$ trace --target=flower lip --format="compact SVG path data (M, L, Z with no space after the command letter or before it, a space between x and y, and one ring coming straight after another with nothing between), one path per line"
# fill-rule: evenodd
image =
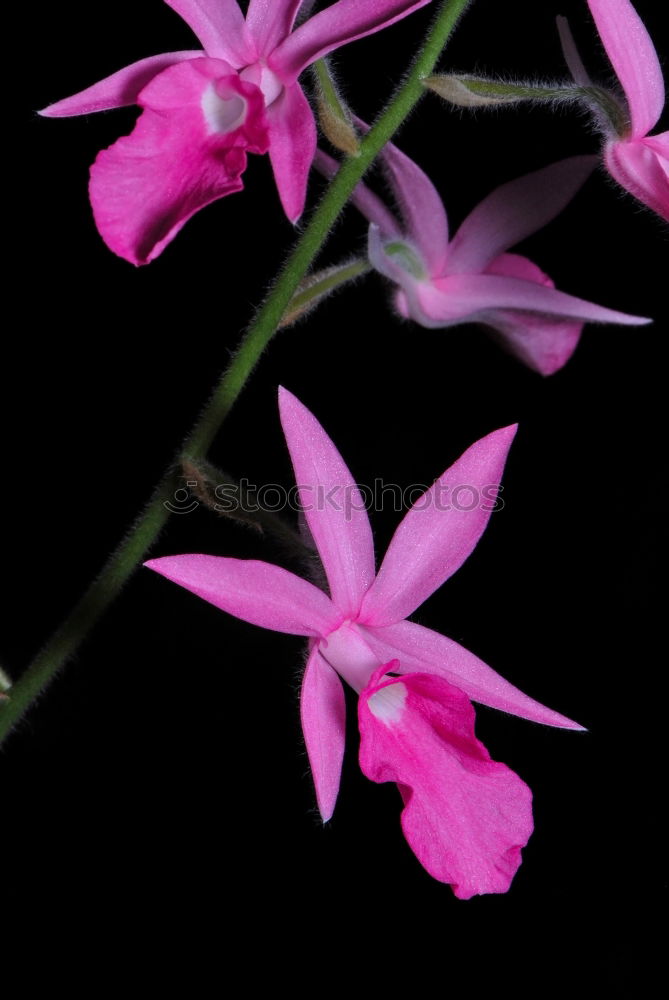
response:
M203 112L210 134L224 134L232 132L241 127L245 122L249 103L239 94L232 91L225 79L213 82L203 93L201 103Z

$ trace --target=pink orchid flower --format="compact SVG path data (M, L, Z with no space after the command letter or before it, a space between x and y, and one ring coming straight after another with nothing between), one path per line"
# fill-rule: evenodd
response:
M97 227L110 250L138 266L156 258L195 212L223 196L242 189L247 153L269 153L283 209L293 223L303 212L309 170L316 146L316 128L312 112L297 79L307 66L341 46L382 29L425 5L430 0L339 0L291 30L303 0L250 0L246 19L235 0L165 0L192 28L204 49L173 52L140 60L73 96L46 107L40 114L50 117L64 117L138 104L143 110L132 133L99 154L91 170L90 198Z
M605 133L604 158L608 171L621 186L665 219L669 221L669 131L654 136L649 134L658 122L664 106L665 88L658 56L646 28L629 0L588 0L588 5L605 49L625 95L627 107L622 115L624 123L618 130L606 115L598 114L598 120ZM565 23L560 26L565 57L576 82L585 88L592 85Z
M453 640L405 619L463 563L475 546L488 520L515 426L495 431L472 446L412 507L401 522L376 575L371 528L361 494L337 449L312 414L289 392L280 389L281 418L305 516L327 576L329 596L312 583L266 562L192 554L153 559L145 565L236 617L268 629L309 637L309 654L301 690L301 719L322 821L331 818L338 792L345 740L345 703L342 679L359 693L360 766L373 782L396 781L404 801L402 824L406 839L424 867L436 879L451 884L457 897L507 890L521 861L520 852L532 832L531 792L505 765L493 761L474 735L474 712L469 699L548 725L573 729L583 728L530 698ZM473 507L447 502L456 486L466 486L473 496L490 499Z
M368 253L372 265L396 285L395 305L399 313L427 328L443 328L474 321L491 328L509 351L540 374L551 375L563 366L576 349L585 321L636 325L649 323L649 319L611 310L557 290L552 279L526 257L506 251L551 221L570 201L595 167L595 156L574 156L499 186L470 213L450 240L448 219L440 196L425 173L393 144L386 145L382 160L400 210L401 224L369 188L360 184L351 199L370 222ZM314 163L327 176L337 169L336 161L318 149Z

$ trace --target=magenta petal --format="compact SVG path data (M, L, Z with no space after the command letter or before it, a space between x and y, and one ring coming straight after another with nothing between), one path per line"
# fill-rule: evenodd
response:
M313 113L300 85L295 84L286 88L267 110L269 134L269 153L276 183L282 205L288 219L295 224L303 212L309 173L316 149L317 136Z
M165 0L165 2L183 18L201 42L208 56L227 60L236 70L255 61L257 55L242 13L236 0Z
M376 673L359 699L360 765L365 776L378 783L393 781L398 784L405 804L401 819L404 837L430 876L451 885L456 896L464 900L478 894L506 892L522 860L521 853L533 830L531 791L520 778L505 765L491 760L486 748L474 737L474 710L464 693L440 678L423 674L404 675L400 680L383 678L384 666Z
M579 341L583 327L583 322L562 319L541 314L505 309L489 311L481 320L498 334L502 343L508 350L531 368L543 375L550 375L560 369L572 355ZM552 280L527 258L513 254L503 254L489 265L488 273L507 275L538 283L550 288L554 287Z
M306 519L326 572L333 600L344 616L356 616L365 593L374 578L374 553L371 529L363 500L352 476L334 445L314 416L290 393L282 388L279 393L281 420L292 461Z
M486 322L485 313L492 309L517 309L586 322L603 322L637 326L651 322L649 318L636 316L609 309L535 282L493 274L459 274L436 280L429 304L434 316L433 325L446 325L450 323L461 322L467 317L472 321Z
M512 426L495 431L474 444L416 501L396 530L374 583L363 600L359 621L365 625L383 626L395 623L408 616L456 571L471 553L484 530L492 510L509 448L517 428Z
M453 238L449 249L446 269L449 274L476 272L482 270L500 254L543 227L560 213L571 200L597 165L597 157L585 155L568 158L503 184L482 200L464 221Z
M302 4L302 0L250 0L246 20L247 27L252 38L259 56L267 56L285 38L290 34L297 12Z
M324 636L337 627L341 618L326 594L307 581L275 565L256 560L244 560L199 554L188 554L154 559L143 564L219 608L240 619L265 628L297 635Z
M306 67L316 60L345 44L373 33L403 18L426 4L428 0L339 0L309 19L295 30L273 53L269 62L271 68L277 72L285 83L294 81Z
M122 138L99 154L91 170L90 196L96 223L105 242L116 254L139 265L154 259L195 212L213 201L242 188L241 175L246 165L246 151L263 152L268 148L262 95L256 86L244 82L222 61L203 58L174 65L155 77L139 96L139 102L145 109L130 136Z
M122 69L80 92L72 96L57 102L40 111L39 114L46 117L62 117L79 115L118 108L135 104L139 94L155 76L170 66L186 60L191 60L204 56L203 52L195 50L167 53L143 59Z
M654 127L662 112L664 101L664 83L657 53L646 28L629 0L587 0L590 10L607 53L626 95L631 114L633 137L643 137Z
M313 778L319 810L324 823L330 819L334 810L339 788L345 744L345 698L342 684L337 674L321 656L316 645L310 653L302 683L300 705L302 727Z
M669 132L662 135L636 140L610 142L605 149L605 162L610 173L619 184L641 202L653 210L663 219L669 220Z
M397 658L400 663L400 671L428 673L438 675L464 691L472 700L504 712L546 725L582 731L582 726L536 701L512 685L474 654L451 639L413 622L405 621L385 628L359 627L365 641L382 663Z
M382 157L405 224L405 231L419 250L431 274L440 273L447 255L449 233L447 216L440 196L430 180L417 164L392 144L388 144L383 151Z

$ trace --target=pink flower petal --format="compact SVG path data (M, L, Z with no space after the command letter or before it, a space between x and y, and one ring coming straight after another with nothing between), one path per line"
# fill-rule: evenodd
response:
M460 567L473 550L487 524L494 502L509 448L517 428L512 426L495 431L474 444L417 500L397 528L375 580L363 601L359 621L365 625L378 626L393 624L408 616Z
M246 25L244 17L236 0L164 0L168 5L179 14L197 36L208 56L227 60L236 70L255 61L257 54Z
M170 66L183 61L196 59L205 55L200 50L167 53L140 60L122 69L74 95L53 104L40 111L39 114L46 117L62 117L79 115L118 108L135 104L139 94L155 76Z
M382 158L389 179L401 211L406 233L419 250L432 275L440 274L447 256L449 234L447 217L440 195L426 174L407 156L391 143L384 148Z
M222 61L203 58L174 65L156 76L137 98L145 109L130 136L122 138L99 154L91 170L90 197L98 229L109 248L134 264L144 264L156 257L194 213L212 201L243 188L240 176L246 165L246 151L266 152L267 142L263 96L255 86L244 82Z
M662 135L636 140L611 142L605 148L605 162L610 173L619 184L641 202L653 210L663 219L669 220L669 132Z
M380 198L361 182L356 187L348 202L354 205L369 222L377 226L383 238L396 237L400 236L401 231L398 223ZM332 179L338 171L341 164L322 150L317 148L312 166L325 177Z
M502 345L531 368L544 375L552 374L561 368L572 355L578 343L583 327L582 322L556 318L544 315L507 309L489 311L481 320L499 334ZM555 283L527 258L513 254L503 254L489 265L487 272L520 278L553 288Z
M635 326L650 323L650 319L624 313L594 304L555 289L517 278L488 274L461 274L438 279L430 285L422 284L419 290L423 310L430 318L429 326L440 327L467 320L486 322L485 315L489 310L502 309L516 309L586 322L604 322Z
M657 53L645 26L629 0L588 0L588 5L609 58L624 90L630 109L632 124L632 135L637 138L645 136L658 121L664 105L664 83Z
M364 639L381 662L398 659L400 672L420 672L438 675L464 691L472 700L504 712L546 725L582 731L582 726L536 701L511 684L471 652L449 638L413 622L404 621L384 628L359 627Z
M316 149L317 135L313 114L309 104L300 86L296 84L286 88L281 94L267 109L267 117L269 132L269 153L280 199L287 217L294 224L303 213L309 173Z
M588 155L571 157L520 177L500 186L480 202L463 222L453 239L448 254L446 270L448 274L469 273L484 270L490 262L500 254L543 227L560 213L572 199L597 165L597 157Z
M334 810L339 788L345 744L345 700L343 686L336 672L323 660L316 645L310 653L303 678L300 702L302 727L314 782L318 806L324 824L330 819Z
M278 73L286 84L295 80L308 65L330 52L348 43L378 31L403 18L426 4L430 0L367 0L363 3L358 0L339 0L313 16L295 30L274 52L269 61L270 67Z
M256 47L259 56L264 57L273 51L280 42L290 34L297 12L302 4L302 0L250 0L246 21L247 27Z
M359 699L360 765L365 776L378 783L396 781L404 802L401 823L406 840L427 872L441 882L450 883L456 896L465 900L477 894L506 892L522 860L521 853L533 830L530 790L520 778L505 765L491 760L486 748L474 737L474 709L464 694L441 678L422 674L405 674L400 680L383 678L387 665L376 673Z
M244 560L199 554L187 554L149 560L144 565L233 616L264 628L296 635L324 636L337 627L341 617L327 596L309 582L275 565L256 560Z
M344 617L357 615L364 594L374 578L374 555L372 533L364 503L352 476L331 440L310 412L288 390L280 389L279 400L282 425L290 453L306 519L326 572L333 600Z

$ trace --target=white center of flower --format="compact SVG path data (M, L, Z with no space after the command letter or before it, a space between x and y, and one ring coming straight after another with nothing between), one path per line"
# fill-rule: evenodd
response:
M385 686L374 693L368 700L369 709L376 718L388 725L399 721L403 714L407 695L407 689L405 683L397 682Z
M280 95L283 91L284 87L280 80L274 72L261 62L258 62L247 67L240 72L240 78L245 81L253 84L259 88L263 95L266 107L269 107Z
M216 91L214 82L205 91L201 100L201 106L210 133L221 134L232 132L241 126L246 118L247 102L242 96L234 94L226 98L220 97Z
M322 656L355 691L361 692L366 686L371 676L381 663L366 643L357 628L349 622L344 622L341 626L320 642L319 649Z

